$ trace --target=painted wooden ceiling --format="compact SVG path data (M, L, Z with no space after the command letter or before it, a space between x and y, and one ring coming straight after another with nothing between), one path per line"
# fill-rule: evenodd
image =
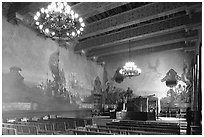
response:
M93 59L99 63L103 62L103 59L117 54L122 54L128 52L130 46L132 51L136 54L167 50L176 49L194 50L196 46L196 43L199 39L199 33L201 33L202 20L202 3L194 2L179 2L175 3L171 2L166 3L162 2L157 3L143 2L68 2L72 9L82 17L85 21L86 26L83 35L75 41L76 44L74 48L75 53L80 54L84 54L89 59ZM33 17L36 12L42 7L46 7L49 3L45 2L5 2L2 4L3 16L6 16L8 21L15 24L21 23L39 33L35 27ZM60 44L68 44L65 41Z

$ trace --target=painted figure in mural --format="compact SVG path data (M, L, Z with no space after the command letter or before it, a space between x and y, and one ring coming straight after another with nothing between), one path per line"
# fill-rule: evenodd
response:
M116 71L112 79L114 81L118 83L124 82L123 81L125 77L119 72L122 68L120 66Z
M186 95L187 97L186 102L191 102L191 93L193 89L191 88L193 88L192 83L193 79L192 76L192 72L193 60L190 66L186 65L188 64L184 62L183 67L183 73L181 75L181 80L186 83L186 85L185 90L187 94Z
M177 75L177 72L175 70L171 69L166 73L166 76L160 81L162 82L166 82L166 85L171 88L176 86L179 79L180 81L181 79L181 77Z
M187 84L187 85L191 85L190 79L191 77L189 69L187 65L187 64L184 63L183 70L183 72L181 76L181 80Z
M97 93L102 93L102 90L100 78L97 76L94 82L94 92Z
M184 63L183 70L183 72L181 76L181 80L186 83L187 87L186 85L186 91L187 91L189 95L188 94L188 99L187 99L189 103L191 97L189 96L191 96L190 93L192 89L192 74L186 63Z
M104 103L107 103L108 101L108 95L110 91L111 87L110 83L108 82L106 82L106 86L104 92Z
M61 70L60 71L59 64L59 50L58 48L56 52L55 50L55 52L51 54L49 61L49 67L51 71L53 79L54 79L52 88L54 92L55 97L56 95L60 95L63 94L64 88L66 83L66 79L65 78L63 69Z
M132 97L133 93L133 92L132 88L131 90L129 86L126 92L127 101L128 100Z

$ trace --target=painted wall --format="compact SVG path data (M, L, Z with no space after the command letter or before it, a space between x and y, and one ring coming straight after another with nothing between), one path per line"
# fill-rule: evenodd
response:
M46 111L65 110L69 109L69 104L60 105L60 103L54 102L55 100L49 98L44 96L40 91L32 87L34 87L41 82L45 82L47 78L52 79L52 76L48 64L50 56L53 53L57 50L58 45L55 41L37 36L37 34L30 29L20 24L18 25L14 25L8 22L5 17L2 17L2 71L3 75L2 79L3 83L3 90L2 92L7 94L7 97L3 96L3 103L20 102L28 103L33 102L37 103L37 107L34 109L38 110L39 106L44 106ZM72 48L65 50L64 48L60 48L60 54L59 58L60 62L60 68L64 70L66 81L69 86L69 82L74 80L76 85L78 83L78 89L73 90L78 92L81 95L90 95L93 88L93 84L96 77L99 76L102 81L103 68L92 61L88 61L85 57L75 54L74 53ZM3 82L8 79L8 75L14 77L9 72L9 67L16 66L22 68L21 74L24 78L24 81L17 85L16 85L10 81L8 82ZM29 108L29 104L27 104L27 108ZM39 105L42 100L44 101ZM40 108L43 110L43 107ZM26 104L23 105L26 106Z
M167 72L171 69L171 68L175 70L180 77L183 72L183 66L184 62L188 64L190 64L190 59L191 61L189 54L188 54L181 50L173 50L169 51L157 52L153 53L143 54L138 55L138 54L131 53L131 58L142 71L141 75L136 77L132 77L131 79L127 78L125 78L123 82L119 84L114 82L115 86L125 89L126 91L128 87L130 87L136 95L143 96L151 95L154 94L158 97L165 97L169 88L167 87L166 86L165 82L163 83L162 84L161 79L165 77ZM108 74L110 78L113 77L114 74L117 68L120 67L124 66L126 64L124 63L128 61L128 54L125 54L121 55L109 56L107 60L107 58L105 58L107 70Z

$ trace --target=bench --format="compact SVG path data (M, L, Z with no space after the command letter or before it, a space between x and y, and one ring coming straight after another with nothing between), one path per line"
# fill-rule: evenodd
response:
M134 130L138 130L138 131L142 130L143 131L160 132L166 133L179 135L180 133L180 126L178 124L174 123L166 124L168 123L161 123L161 126L160 123L152 122L145 122L147 123L143 122L110 122L105 124L110 127L115 128L119 127L123 129Z
M38 130L36 126L24 125L18 124L14 124L2 123L2 127L11 128L17 129L16 130L17 134L20 135L18 134L22 135L26 134L31 135L37 135L38 134Z
M85 127L85 126L93 123L92 120L93 119L87 119L69 118L59 118L57 119L40 120L36 121L22 122L11 123L13 124L4 123L4 127L5 126L8 128L13 128L17 130L17 134L44 134L48 135L61 134L67 134L66 130L67 131L69 129L76 129L76 127ZM31 127L35 127L36 128L31 128ZM36 132L38 133L33 133Z
M117 127L115 129L114 127L112 128L108 126L98 126L97 128L95 127L96 128L92 127L86 127L87 131L99 132L110 133L120 135L164 135L165 133L156 132L146 131L142 131L134 130L126 128L127 129L123 128L124 129L120 128Z
M69 129L68 131L73 133L75 135L114 135L110 133L98 132L91 131L81 130L73 129Z
M14 128L12 128L2 127L2 135L17 135L17 130Z
M131 134L139 134L152 135L150 134L155 135L166 135L164 134L168 135L172 133L160 132L156 130L156 131L152 128L142 128L138 127L124 126L118 126L110 125L112 126L108 125L107 126L99 125L98 125L98 128L105 128L113 130L113 129L121 131L131 132ZM128 132L127 134L129 134Z
M55 131L55 127L54 123L46 122L42 123L36 122L18 122L18 124L27 125L36 126L38 129L39 134L53 135L56 130ZM59 128L59 126L55 126L58 128Z

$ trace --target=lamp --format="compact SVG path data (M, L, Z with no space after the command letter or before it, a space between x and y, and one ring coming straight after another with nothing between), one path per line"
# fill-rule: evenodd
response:
M80 36L84 29L85 25L82 18L76 13L72 10L71 11L71 7L65 2L53 2L46 8L41 8L41 10L36 12L35 16L34 17L35 24L37 28L40 32L53 39L64 40L70 40Z
M125 67L124 65L123 67L119 72L126 77L129 77L130 78L134 76L139 76L141 72L141 69L138 68L133 61L130 61L130 41L129 43L129 61L125 63Z

